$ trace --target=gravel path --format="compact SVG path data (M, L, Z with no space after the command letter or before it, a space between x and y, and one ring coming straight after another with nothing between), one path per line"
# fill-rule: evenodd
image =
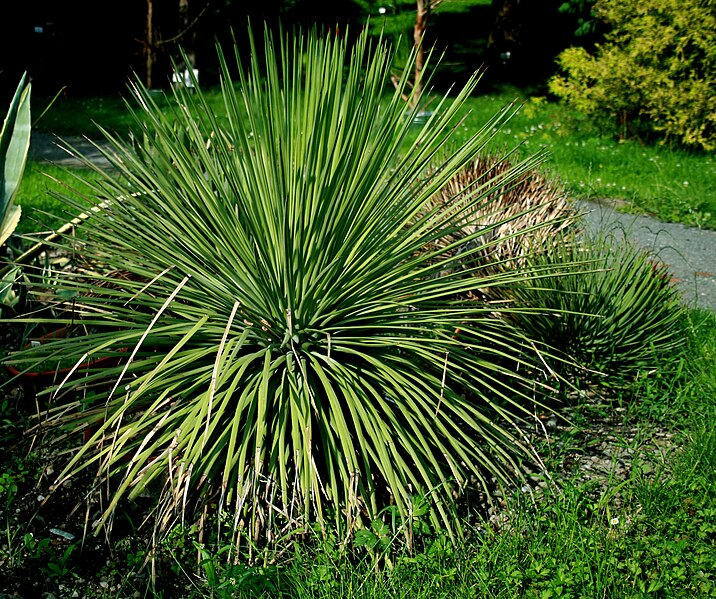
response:
M62 147L63 141L100 166L109 166L108 162L94 144L85 138L75 137L68 137L60 139L53 135L32 131L29 153L29 159L44 162L48 162L62 166L76 167L83 166L81 162L72 156ZM98 144L102 147L108 147L107 143L103 141Z
M618 212L606 201L600 203L580 202L580 206L584 209L586 222L595 230L613 230L640 246L651 250L669 265L687 304L716 311L716 231L696 229L679 224L661 222L651 217L630 215ZM44 161L67 166L78 166L79 162L57 145L57 138L46 134L33 133L30 149L30 157L35 160ZM87 157L101 165L107 165L106 160L92 143L82 138L66 138L67 142Z
M692 306L716 310L716 231L697 229L674 223L665 223L647 216L636 216L618 212L607 202L598 203L580 202L581 207L585 210L585 220L595 230L614 230L618 237L625 237L634 244L651 250L669 266L687 304Z

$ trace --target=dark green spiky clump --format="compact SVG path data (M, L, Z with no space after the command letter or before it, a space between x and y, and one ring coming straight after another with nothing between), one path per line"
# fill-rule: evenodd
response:
M655 256L611 235L594 238L584 235L561 238L561 242L551 244L545 251L534 254L530 260L532 266L546 275L537 285L534 280L515 285L508 294L526 312L513 315L513 319L532 339L540 339L577 364L583 373L608 385L629 384L637 377L658 371L662 362L673 357L673 353L684 347L686 340L683 318L685 312L679 292L673 282L667 266Z

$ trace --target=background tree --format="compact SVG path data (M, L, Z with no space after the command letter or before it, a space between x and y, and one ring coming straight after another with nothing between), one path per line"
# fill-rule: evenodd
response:
M442 56L439 69L431 75L433 83L442 89L465 80L480 67L487 67L483 88L493 82L543 86L548 77L556 72L555 59L559 52L573 43L582 13L561 10L563 0L548 0L538 3L521 0L441 0L437 3L433 0L396 0L391 2L354 0L361 9L364 22L370 15L370 27L375 35L382 33L402 42L404 56L413 46L419 50L433 48ZM591 43L591 37L580 38L580 43ZM417 46L422 39L422 48Z
M577 27L574 34L578 37L584 37L592 35L596 32L600 21L596 16L593 9L595 0L565 0L558 8L559 12L574 15L577 20Z
M210 0L205 2L198 11L193 11L189 0L146 0L146 18L145 35L143 39L138 40L142 45L142 50L145 60L145 83L150 90L157 83L155 79L155 67L166 47L171 49L163 57L166 63L169 58L180 59L176 47L181 46L186 54L189 64L196 67L196 53L195 49L196 31L202 17L211 5ZM163 36L167 32L172 32L168 38ZM154 14L157 8L159 14Z
M423 73L425 65L425 49L424 47L425 35L431 11L441 4L442 0L417 0L416 7L416 18L413 33L413 41L416 54L415 65L415 83L416 91L421 95L423 88Z

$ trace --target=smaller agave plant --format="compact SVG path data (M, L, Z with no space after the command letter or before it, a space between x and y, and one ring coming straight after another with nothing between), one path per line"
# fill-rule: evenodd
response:
M471 256L471 264L480 264L479 287L467 294L498 302L509 302L516 310L503 313L532 339L550 348L549 355L560 358L550 365L573 379L576 374L584 381L596 381L609 386L628 384L637 377L657 372L663 359L684 345L685 337L681 321L684 312L683 303L666 265L648 251L631 246L620 231L592 234L582 228L580 213L559 184L535 170L524 173L509 185L500 185L501 174L511 171L510 158L486 155L478 157L452 179L432 200L432 205L448 210L457 210L463 197L474 187L485 183L493 190L490 200L473 212L462 228L438 243L448 245L481 229L486 232L478 241L485 244L484 252ZM518 273L513 281L505 277L506 270ZM502 223L494 229L485 225L494 222ZM491 274L497 275L496 285L492 279Z
M90 334L57 339L11 356L20 372L57 355L78 366L107 357L116 364L89 371L77 366L47 393L53 402L42 423L51 429L86 431L87 442L74 449L58 483L84 472L93 474L97 488L111 491L98 525L110 525L117 508L151 490L158 531L208 510L232 519L234 531L264 542L315 526L331 526L347 539L389 506L408 523L416 496L427 498L432 525L460 535L457 499L469 485L490 493L495 480L510 484L532 452L517 424L531 415L546 387L542 363L532 342L488 303L464 299L480 282L480 266L457 267L487 254L498 243L496 233L520 214L498 212L478 230L465 230L464 223L507 189L539 163L541 155L510 165L449 197L446 187L477 159L515 108L508 106L458 148L448 151L462 105L479 83L477 74L456 96L441 99L428 123L416 135L402 95L409 95L409 63L391 95L392 51L362 34L356 42L315 33L275 39L267 33L262 53L254 49L249 69L238 67L238 78L221 50L221 112L217 114L203 92L175 89L171 112L162 112L144 87L135 86L137 126L143 133L128 144L108 134L114 150L104 153L115 169L97 172L100 182L88 182L101 206L64 244L92 268L59 276L57 298L73 298L63 324L83 327ZM65 201L81 208L85 203L67 194Z
M619 386L658 372L662 363L670 360L687 342L683 322L685 310L681 296L667 265L651 252L634 246L618 230L600 234L583 234L575 236L557 236L539 252L533 253L526 259L536 272L544 272L545 278L521 281L504 294L525 311L516 311L509 316L529 337L550 344L554 354L569 358L578 369L576 374L587 380L592 379L608 386Z

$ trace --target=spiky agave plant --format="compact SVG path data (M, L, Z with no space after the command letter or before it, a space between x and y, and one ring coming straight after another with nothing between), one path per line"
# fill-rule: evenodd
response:
M502 481L516 475L518 453L529 451L513 424L534 404L535 371L529 343L507 322L491 316L495 307L454 299L476 284L470 277L444 275L461 256L421 250L458 229L493 187L493 180L472 189L457 211L424 210L432 197L482 150L513 109L508 106L457 150L444 154L463 103L478 83L476 75L454 99L443 99L429 123L414 138L404 100L409 64L394 94L385 102L392 54L363 35L354 44L313 34L275 42L267 33L262 61L255 50L249 70L239 68L238 81L221 51L223 109L217 117L203 94L176 90L172 115L164 115L144 88L135 87L142 138L129 145L107 134L115 149L106 155L115 168L93 187L103 208L82 226L75 250L94 269L64 276L56 287L63 298L74 298L65 324L81 324L90 334L55 340L13 357L18 369L55 355L83 366L100 357L116 357L120 364L96 369L77 368L54 388L46 424L95 431L71 459L60 480L86 470L110 485L111 496L99 524L110 524L118 504L156 485L156 525L166 530L176 519L210 504L258 537L278 529L279 519L289 528L333 522L344 535L391 501L406 516L415 493L429 495L433 522L456 533L455 496L471 479L486 488L492 476ZM499 175L506 186L540 158L531 159ZM466 235L459 243L480 238L482 231Z
M461 195L470 201L470 191L477 186L486 185L495 189L486 197L487 201L472 212L470 220L457 234L444 239L442 243L451 243L458 237L483 229L490 239L481 240L485 243L494 239L499 239L498 243L489 244L489 250L482 259L486 271L490 270L525 267L529 256L536 251L543 252L545 240L558 238L557 234L578 229L578 211L558 182L547 178L537 170L526 171L508 185L501 184L502 174L513 168L513 159L506 157L484 154L477 157L455 175L433 199L434 204L450 210L459 209ZM490 227L496 220L500 226Z
M582 377L595 379L605 385L615 387L633 382L635 378L655 373L685 345L686 337L683 321L685 310L681 297L668 268L657 255L633 245L616 231L595 235L557 236L556 243L545 244L542 251L531 254L526 260L534 267L530 272L543 271L547 277L538 281L533 277L510 287L507 295L526 311L515 311L510 316L529 337L550 344L553 354L571 358Z
M434 209L458 212L462 209L463 199L470 204L473 192L477 187L492 188L481 203L473 209L461 228L441 239L428 249L450 245L462 253L466 247L456 242L481 230L483 234L470 242L472 246L482 245L482 251L472 253L469 261L463 260L456 267L463 268L480 266L480 284L469 295L479 294L484 299L505 300L510 298L510 292L500 288L506 279L502 275L506 270L528 272L532 254L544 252L546 246L563 243L565 237L579 232L579 214L558 182L547 178L537 170L526 171L507 185L502 182L503 175L513 169L513 158L487 154L481 154L454 175L426 206L426 210ZM490 274L498 274L495 281Z
M21 209L14 201L24 170L30 142L30 98L31 84L26 81L26 74L24 74L13 97L11 104L0 131L0 246L2 246L15 229L20 219Z

